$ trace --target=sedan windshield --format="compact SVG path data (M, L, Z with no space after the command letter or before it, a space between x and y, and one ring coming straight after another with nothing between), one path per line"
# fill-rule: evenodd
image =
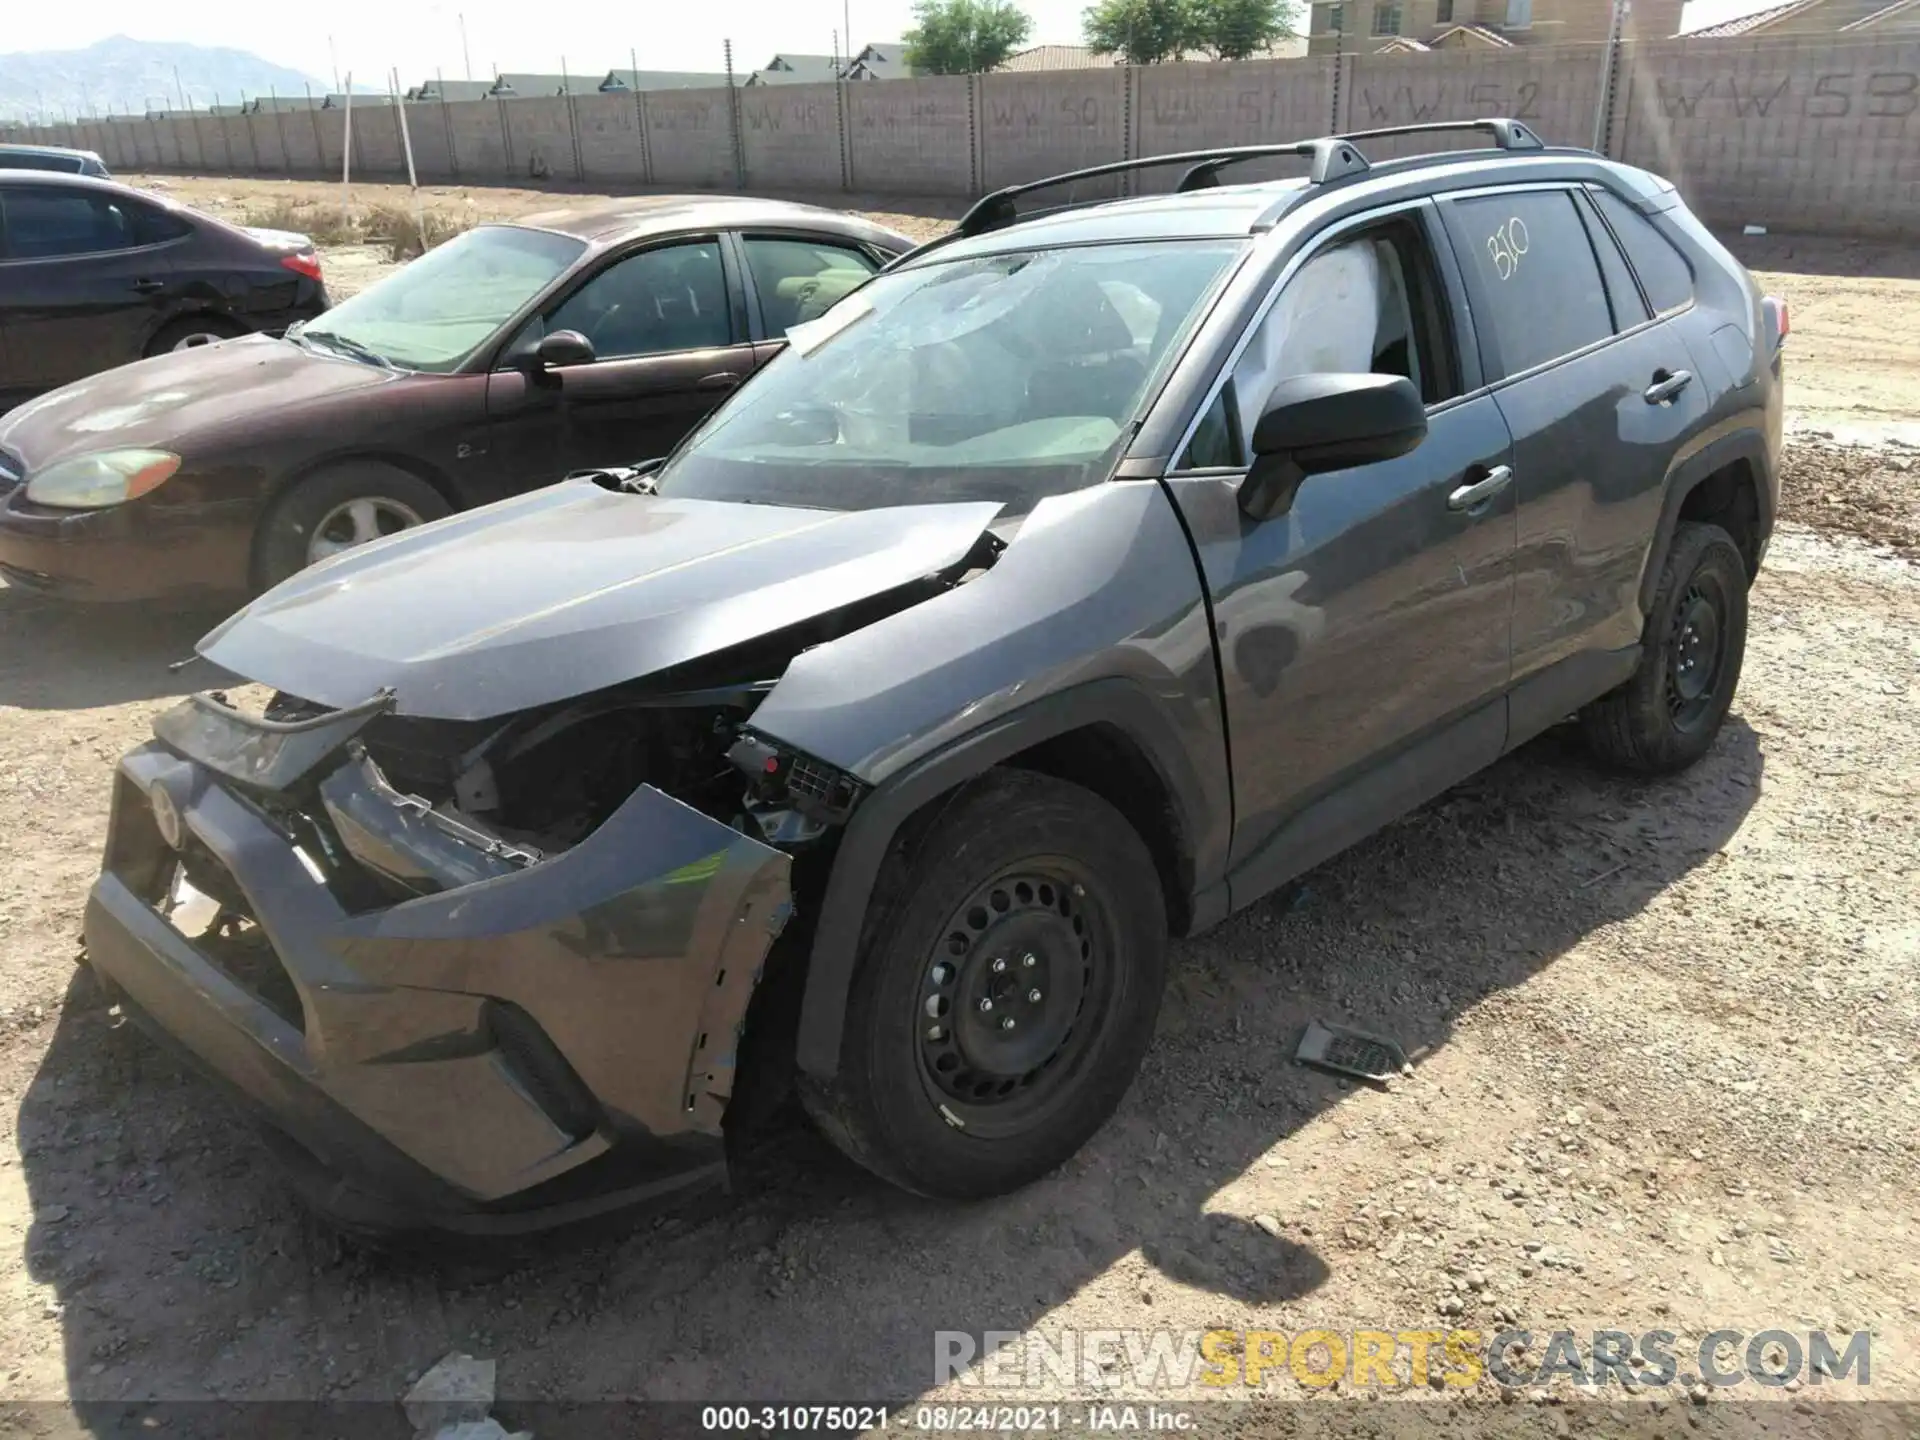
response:
M337 305L290 335L361 358L421 371L450 372L493 336L508 319L570 266L586 248L583 241L553 232L501 225L475 228L432 250L391 275Z
M789 330L790 347L679 449L657 478L661 494L844 510L957 500L998 500L1018 515L1043 498L1102 481L1129 438L1138 410L1242 243L1222 240L1136 243L997 255L922 265L880 277L815 320Z

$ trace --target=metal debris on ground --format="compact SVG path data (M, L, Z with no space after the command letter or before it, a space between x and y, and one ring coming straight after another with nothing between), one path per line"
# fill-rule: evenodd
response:
M1397 1043L1384 1037L1342 1026L1330 1026L1314 1019L1308 1023L1296 1051L1296 1061L1315 1067L1377 1081L1385 1081L1401 1073L1408 1064L1406 1053Z

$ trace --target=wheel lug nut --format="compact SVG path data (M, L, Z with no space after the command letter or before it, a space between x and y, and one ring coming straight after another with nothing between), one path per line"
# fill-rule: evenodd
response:
M1010 1016L1003 1019L1001 1023L1001 1027L1003 1031L1012 1031L1015 1027L1016 1021Z
M942 963L934 966L931 973L932 982L937 985L945 985L951 977L951 970L946 964Z
M983 1013L990 1012L993 1008L993 1000L989 997L983 997L979 1003L979 1010Z
M992 972L997 974L1005 972L1007 965L1005 959L994 959L991 964L991 968Z
M1038 1003L1042 998L1042 993L1037 987L1028 991L1027 998L1030 1003Z
M937 995L930 995L925 1002L925 1011L930 1018L939 1018L941 1013L942 1001L941 997Z
M932 1041L938 1041L944 1038L945 1033L943 1027L936 1024L928 1029L927 1034L927 1038Z
M1024 968L1034 968L1037 964L1037 958L1034 954L1029 952L1023 955L1021 963Z

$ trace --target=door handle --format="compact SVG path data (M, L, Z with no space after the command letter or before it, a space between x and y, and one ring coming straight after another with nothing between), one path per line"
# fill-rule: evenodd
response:
M165 289L165 282L161 280L148 278L143 278L133 281L131 288L136 292L142 294L153 294Z
M1691 384L1693 377L1687 370L1669 371L1662 369L1655 372L1653 384L1643 392L1643 397L1648 404L1657 405L1667 403L1682 392Z
M1455 511L1468 511L1480 505L1506 488L1514 477L1510 467L1502 465L1489 470L1483 478L1475 482L1459 486L1448 496L1448 509Z
M741 382L741 376L731 372L721 372L704 376L696 382L696 388L703 391L729 391L737 387Z

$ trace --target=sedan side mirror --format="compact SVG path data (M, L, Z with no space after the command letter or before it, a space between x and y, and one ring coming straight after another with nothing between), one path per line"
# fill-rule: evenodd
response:
M597 359L593 343L579 331L563 329L547 334L529 352L523 352L525 362L528 368L537 372L593 363Z
M1269 398L1252 435L1254 463L1236 493L1241 511L1251 519L1266 520L1287 512L1301 484L1310 475L1384 461L1407 454L1419 445L1427 433L1426 408L1410 380L1389 375L1325 373L1296 376L1280 381Z

